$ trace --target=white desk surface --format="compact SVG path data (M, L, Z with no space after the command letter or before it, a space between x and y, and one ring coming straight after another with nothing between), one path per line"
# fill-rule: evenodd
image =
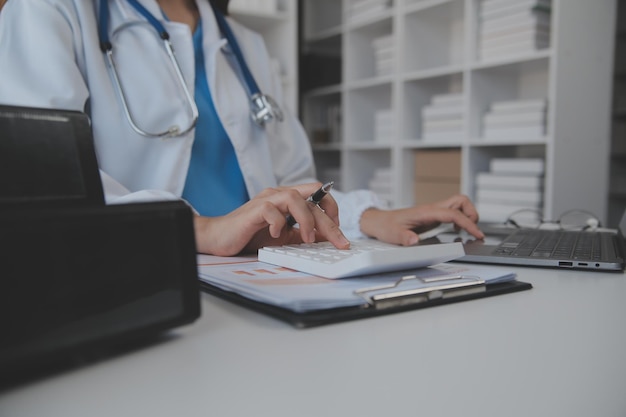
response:
M202 299L203 315L197 323L176 330L168 340L117 357L38 380L0 393L0 417L96 417L249 416L296 417L421 415L426 416L512 416L626 417L626 275L622 274L516 268L519 280L533 283L533 290L386 316L302 330L203 293Z

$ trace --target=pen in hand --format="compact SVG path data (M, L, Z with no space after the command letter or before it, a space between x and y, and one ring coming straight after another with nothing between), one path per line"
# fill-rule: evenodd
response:
M319 204L325 195L329 192L333 185L335 181L330 181L321 186L321 187L307 198L307 201L313 203L319 207ZM290 213L287 217L287 225L291 227L297 223L295 219Z

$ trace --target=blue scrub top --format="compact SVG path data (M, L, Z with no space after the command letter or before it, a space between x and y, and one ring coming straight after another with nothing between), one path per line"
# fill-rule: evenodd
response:
M208 86L202 46L202 26L200 21L193 36L195 55L195 99L199 114L198 120L195 130L195 137L190 164L182 197L187 201L203 216L219 216L229 213L249 200L245 182L232 144L217 114Z

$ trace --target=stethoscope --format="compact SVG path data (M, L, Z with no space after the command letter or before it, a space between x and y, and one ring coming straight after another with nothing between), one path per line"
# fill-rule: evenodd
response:
M160 36L176 74L177 81L184 93L186 100L190 123L184 129L176 124L161 132L150 132L139 127L132 115L125 90L122 85L116 64L113 55L113 47L108 32L109 11L108 0L101 0L99 14L99 29L100 47L107 60L109 70L117 93L121 100L126 118L133 130L142 136L154 138L178 137L187 133L195 127L198 117L198 110L193 97L186 84L172 45L169 34L161 23L143 6L136 0L127 0L150 24ZM211 3L220 31L227 41L238 63L248 90L250 94L251 115L254 122L261 127L272 120L283 121L283 113L274 99L261 92L249 68L246 63L238 43L224 15ZM123 25L119 30L124 29Z

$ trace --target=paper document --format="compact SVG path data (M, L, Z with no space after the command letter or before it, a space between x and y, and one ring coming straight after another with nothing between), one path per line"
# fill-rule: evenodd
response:
M297 312L303 312L341 307L352 307L367 304L366 295L371 296L373 292L383 293L389 290L397 291L418 289L439 286L448 282L455 284L470 283L480 279L489 284L515 280L516 274L509 270L498 268L446 263L424 268L336 280L319 277L295 271L290 269L256 261L252 258L223 258L198 255L198 270L200 280L224 290L236 293L250 299L288 309ZM370 293L367 289L380 289Z

